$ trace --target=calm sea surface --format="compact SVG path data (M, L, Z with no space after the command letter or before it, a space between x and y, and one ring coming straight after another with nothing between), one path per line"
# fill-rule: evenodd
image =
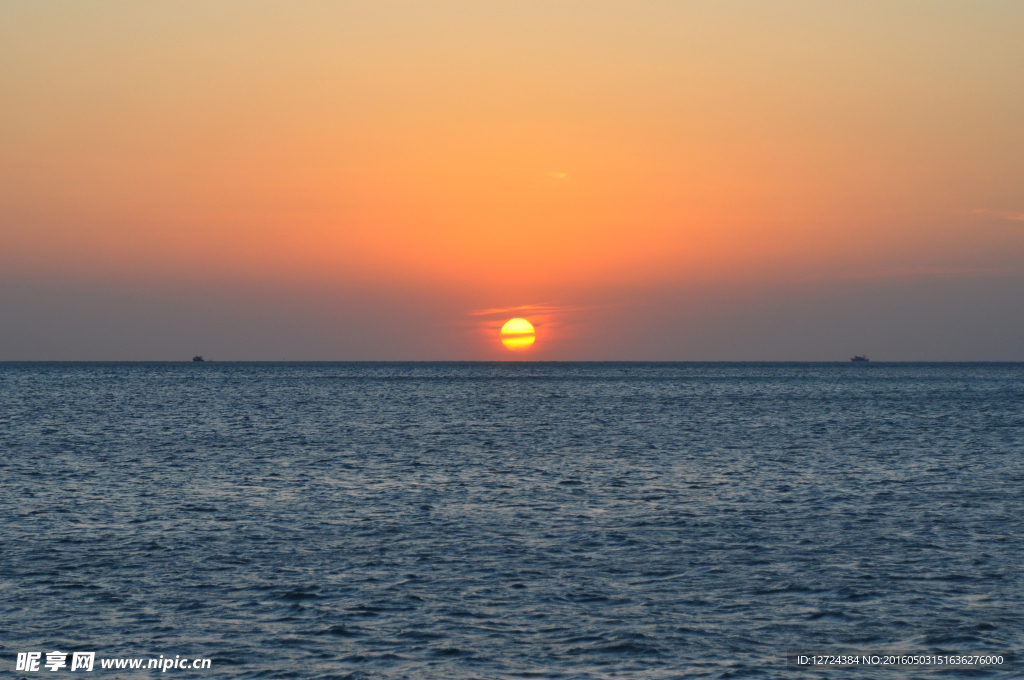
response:
M16 652L95 651L98 657L206 657L212 670L170 670L161 677L273 678L946 677L964 674L833 669L821 675L787 668L785 654L801 650L954 652L1021 649L1024 642L1024 365L1020 364L277 364L0 364L0 674L14 674ZM103 671L96 662L95 677L153 677L154 671ZM1024 677L1024 659L988 676Z

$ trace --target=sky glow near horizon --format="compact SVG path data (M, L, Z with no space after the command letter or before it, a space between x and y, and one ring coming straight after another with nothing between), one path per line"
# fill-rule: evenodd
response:
M1024 7L1021 3L386 2L4 3L0 25L0 295L0 359L188 359L195 353L223 359L846 359L855 352L880 359L1024 360ZM539 328L535 346L511 358L500 342L501 324L520 315Z

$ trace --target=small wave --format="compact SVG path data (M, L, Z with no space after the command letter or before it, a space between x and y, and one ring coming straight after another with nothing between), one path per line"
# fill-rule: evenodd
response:
M317 635L327 635L341 637L354 637L360 634L352 629L339 624L335 624L318 632Z
M321 596L315 593L301 590L294 590L281 594L278 599L286 601L298 601L315 599L319 599Z

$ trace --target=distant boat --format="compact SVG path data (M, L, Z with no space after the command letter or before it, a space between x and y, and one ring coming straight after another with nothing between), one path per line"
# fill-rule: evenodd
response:
M195 362L205 362L204 358L200 355L197 355L193 357L192 361Z
M868 357L863 355L856 355L851 358L851 362L868 362L870 361Z

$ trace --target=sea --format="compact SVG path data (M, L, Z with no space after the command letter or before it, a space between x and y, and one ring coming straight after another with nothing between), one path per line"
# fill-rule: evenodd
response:
M1024 660L1012 661L1024 641L1024 364L804 363L8 363L0 364L0 676L62 677L92 652L95 666L86 678L764 678L1024 677ZM36 652L56 669L20 670ZM950 658L1005 658L956 666ZM906 655L945 660L913 663Z

